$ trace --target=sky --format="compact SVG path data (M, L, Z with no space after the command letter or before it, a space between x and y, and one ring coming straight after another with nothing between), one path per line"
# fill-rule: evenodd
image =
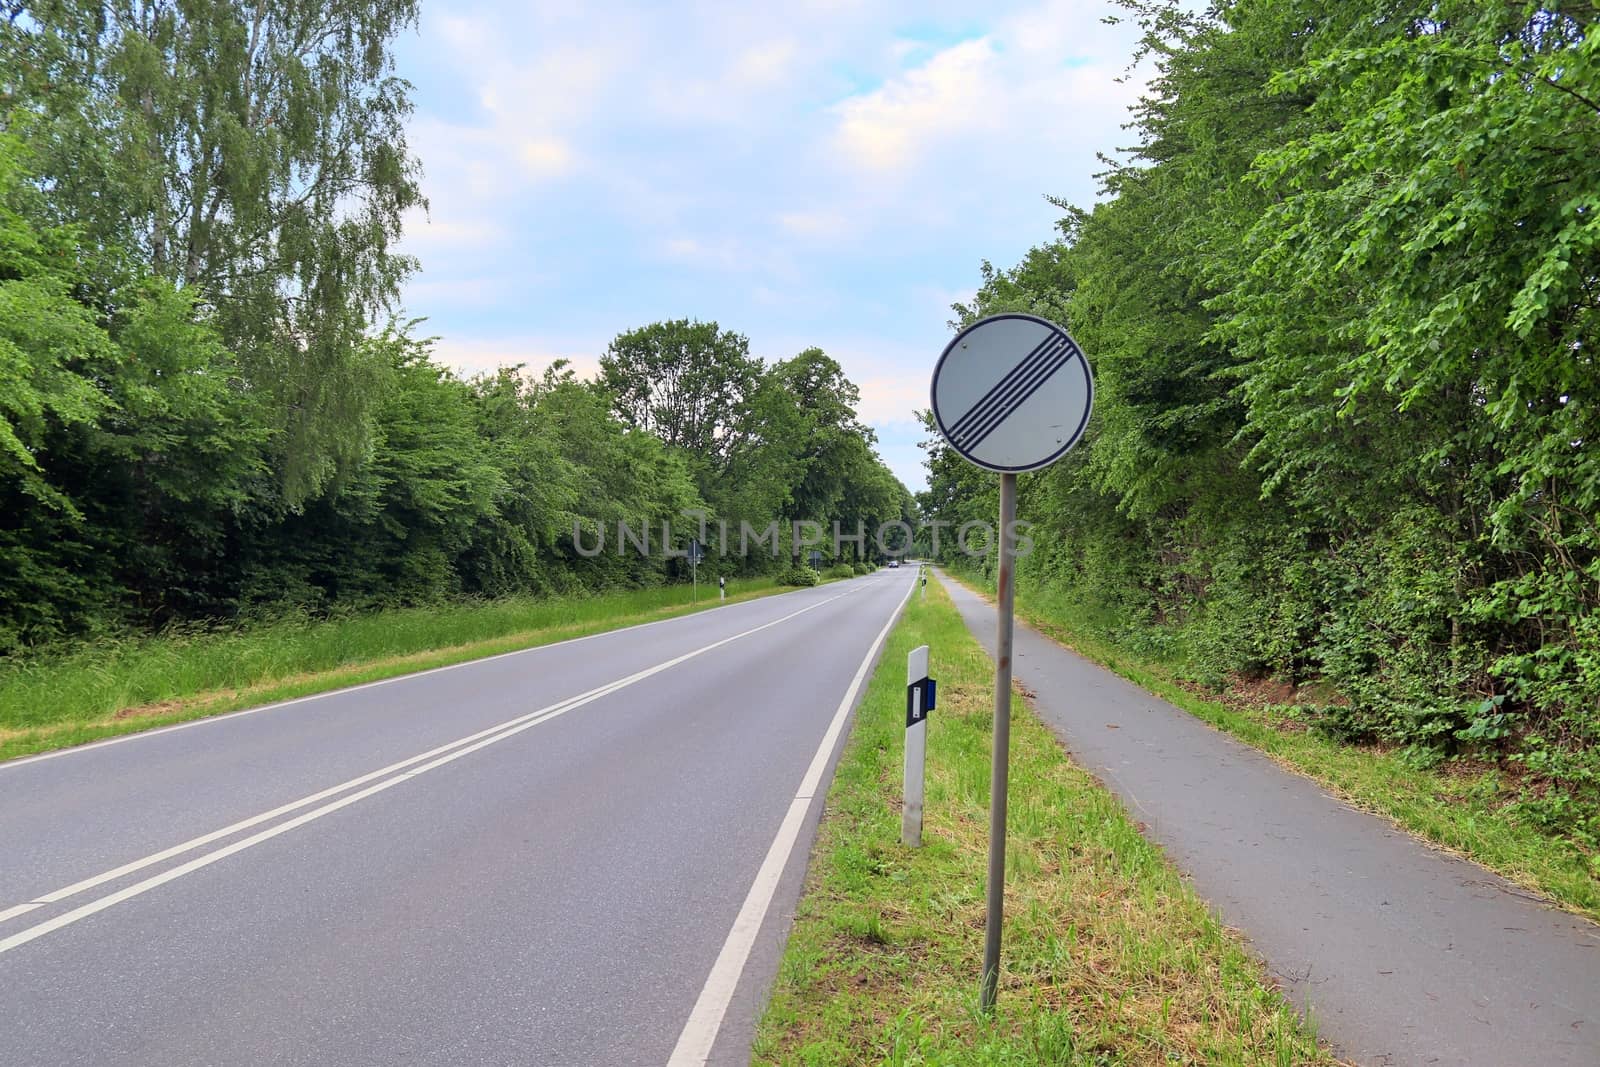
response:
M591 376L608 342L620 332L666 318L714 321L749 338L752 353L772 362L816 345L835 357L861 390L861 417L876 429L884 462L914 491L926 485L914 411L927 407L930 371L950 337L951 303L973 296L983 259L1007 267L1055 234L1050 194L1087 206L1096 196L1097 155L1127 144L1127 108L1138 96L1145 70L1128 71L1137 31L1102 21L1115 9L1098 1L973 4L796 0L762 3L461 3L422 3L420 24L396 43L397 72L415 86L408 142L423 164L428 209L408 217L403 248L422 262L404 295L407 314L425 317L439 360L469 374L520 362L536 372L560 357Z

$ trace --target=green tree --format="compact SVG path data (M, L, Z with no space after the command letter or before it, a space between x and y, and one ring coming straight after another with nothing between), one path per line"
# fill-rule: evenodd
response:
M276 461L290 505L303 500L363 454L370 425L367 399L383 366L364 360L366 328L393 303L412 262L394 251L403 212L421 204L417 166L405 147L408 84L395 76L387 45L416 18L411 0L346 0L276 3L50 0L9 0L0 19L0 126L25 129L56 216L80 226L91 246L124 250L215 312L215 321L254 387L273 398L279 434ZM108 302L131 269L124 256L95 256L99 300Z
M866 474L865 464L876 435L856 419L859 389L846 377L839 363L814 346L773 366L769 374L792 398L800 422L783 441L794 453L800 469L793 481L789 510L792 517L824 522L837 518L838 505L850 480Z
M600 383L612 393L615 413L628 426L654 434L669 446L683 449L715 466L723 462L736 445L747 405L763 372L760 361L750 356L746 337L720 328L717 324L677 320L653 324L618 335L601 358Z
M88 281L74 230L30 223L17 206L37 208L38 193L24 182L15 140L0 134L0 514L0 604L0 647L122 618L155 621L225 606L226 596L217 581L231 516L263 469L262 452L268 436L253 398L239 388L233 358L192 298L158 277L132 278L121 288L117 311L106 317L80 300Z

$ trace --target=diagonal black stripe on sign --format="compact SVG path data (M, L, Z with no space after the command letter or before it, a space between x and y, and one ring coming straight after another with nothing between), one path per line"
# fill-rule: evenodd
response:
M1044 359L1035 361L1026 374L1012 377L1006 391L993 402L983 417L969 424L960 439L962 445L966 446L972 438L983 438L1013 410L1016 399L1043 377L1047 377L1056 368L1061 357L1061 348L1057 347Z
M950 424L949 436L954 437L969 428L992 407L1009 384L1028 371L1038 362L1050 358L1045 352L1060 340L1056 334L1050 334L1033 350L989 389L963 416Z
M967 423L960 440L965 447L971 439L984 437L1013 410L1018 397L1059 366L1059 361L1070 357L1070 353L1065 354L1065 342L1054 347L1039 359L1033 361L1024 373L1011 375L1006 388L987 408L982 417Z
M963 435L978 426L997 408L1003 405L1010 392L1040 366L1048 362L1059 343L1059 339L1052 336L1035 348L1028 356L1009 371L971 408L951 427L950 432L952 439Z
M1072 361L1075 351L1069 351L1034 375L1032 380L1020 394L1015 396L1008 406L989 421L986 426L977 431L963 443L969 449L976 447L1027 401L1042 385L1058 371Z

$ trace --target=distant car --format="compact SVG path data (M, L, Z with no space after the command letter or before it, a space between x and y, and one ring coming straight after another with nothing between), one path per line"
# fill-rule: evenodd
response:
M889 560L888 567L892 568L896 568L900 567L900 561L897 559Z

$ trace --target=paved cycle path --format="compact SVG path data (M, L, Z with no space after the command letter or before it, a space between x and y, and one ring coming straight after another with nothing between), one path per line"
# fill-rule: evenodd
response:
M1289 996L1342 1056L1367 1065L1449 1064L1492 1067L1600 1065L1600 927L1539 902L1480 866L1428 847L1384 820L1358 811L1254 750L1019 623L1015 632L1015 677L1036 694L1032 704L1082 767L1102 777L1224 921L1244 932ZM973 633L993 656L996 616L992 604L948 578L944 582Z

